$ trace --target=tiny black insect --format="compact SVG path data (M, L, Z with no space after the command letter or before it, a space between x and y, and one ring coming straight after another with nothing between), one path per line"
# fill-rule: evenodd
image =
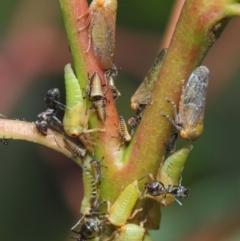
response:
M60 109L64 109L64 107L59 101L60 97L60 93L58 89L57 88L53 88L53 89L48 90L46 95L45 96L44 101L46 105L47 109L43 112L38 115L38 120L36 121L35 122L37 130L43 135L47 135L48 124L52 124L54 123L60 126L62 126L62 122L56 117L57 110Z
M0 139L0 140L4 145L8 145L10 143L8 141L12 139L13 138L5 138L4 135L2 139Z
M170 137L168 143L166 144L165 142L166 152L165 154L168 154L166 155L174 153L176 144L176 141L178 137L178 132L174 131Z

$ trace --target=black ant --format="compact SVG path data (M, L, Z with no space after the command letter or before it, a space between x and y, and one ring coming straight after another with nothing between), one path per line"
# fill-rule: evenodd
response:
M56 123L57 125L62 126L62 122L56 117L57 110L60 109L64 109L64 106L59 102L60 98L60 94L59 89L55 88L48 90L45 96L44 101L47 108L46 111L43 112L38 115L38 120L36 121L35 122L37 130L43 135L47 135L47 133L48 123L53 124L51 123Z

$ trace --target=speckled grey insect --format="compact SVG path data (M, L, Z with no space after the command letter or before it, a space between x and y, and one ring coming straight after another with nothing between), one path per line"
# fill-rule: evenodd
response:
M203 124L206 96L209 78L209 71L207 67L203 66L200 66L194 70L190 76L185 88L183 87L182 93L179 105L179 114L177 111L176 105L167 98L166 101L173 103L174 115L174 119L170 117L163 114L162 115L168 118L173 125L179 130L182 137L191 141L198 139L201 134L203 130Z
M147 105L150 101L153 88L156 81L161 67L167 52L167 49L163 49L159 54L156 59L154 64L151 68L146 76L134 94L131 98L131 108L134 109L139 109L140 107L140 105Z
M94 53L97 59L100 66L104 69L109 69L112 67L115 47L115 38L116 18L117 4L117 0L93 0L90 6L88 11L84 12L82 16L80 16L78 20L81 20L85 15L89 15L85 25L77 31L79 32L88 27L88 33L89 43L86 52L88 52L92 41L93 49Z

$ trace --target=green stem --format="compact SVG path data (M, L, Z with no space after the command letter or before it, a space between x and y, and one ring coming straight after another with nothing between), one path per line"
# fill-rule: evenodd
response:
M172 39L168 52L155 85L152 95L152 104L148 105L145 112L136 134L129 147L126 157L133 167L138 166L138 175L144 175L145 170L153 170L155 174L157 171L158 162L165 151L165 147L164 143L167 143L173 128L171 124L167 119L162 117L159 113L163 112L168 115L172 116L173 112L172 105L165 101L166 97L178 104L183 86L183 80L187 80L191 72L199 65L209 49L215 41L215 26L227 17L232 16L237 12L230 13L229 8L232 8L232 4L229 4L227 0L212 1L196 0L186 0Z
M60 3L64 20L65 27L67 32L71 53L73 57L74 67L76 71L76 75L82 88L86 88L88 84L88 75L92 76L97 70L104 82L104 70L99 66L91 47L87 53L86 52L89 43L88 28L87 28L79 32L77 31L84 26L88 16L87 14L79 20L78 20L82 15L88 11L88 6L86 0L60 0ZM95 154L100 160L103 155L105 158L105 163L109 159L111 163L117 156L113 154L113 150L117 150L119 146L119 142L115 141L110 141L112 136L118 136L118 133L115 127L114 123L118 125L118 116L115 104L112 96L111 91L107 91L106 96L108 101L106 105L107 118L104 125L97 119L96 115L92 115L90 119L90 128L106 128L106 133L99 133L92 135L96 138L96 142ZM87 105L90 106L91 102Z
M227 18L240 15L240 4L235 0L186 0L168 51L168 53L162 66L159 76L152 94L152 104L147 107L145 113L137 131L129 146L124 145L119 149L120 141L114 137L119 135L114 125L118 123L118 116L110 90L105 95L110 102L106 104L107 118L105 124L100 123L95 116L91 117L90 124L93 128L97 127L106 128L106 133L98 133L96 140L96 149L95 154L98 160L104 155L103 164L108 167L103 169L104 178L101 183L101 198L113 202L124 187L150 172L156 175L159 165L162 160L162 155L165 151L165 147L164 143L167 143L173 128L169 121L168 121L159 114L163 112L168 115L172 115L172 106L165 101L166 97L178 104L183 84L182 80L187 80L191 72L199 65L209 49L216 40L216 32L222 21ZM77 29L81 28L86 20L87 16L78 21L77 19L88 9L86 0L60 0L71 51L73 58L76 74L82 88L85 88L88 83L88 72L90 76L97 70L103 79L104 72L99 66L95 58L91 47L88 53L84 53L88 45L88 30L86 29L78 33ZM6 138L21 139L42 144L54 149L70 157L73 155L65 147L60 134L50 131L50 135L45 137L39 134L36 129L34 124L19 121L0 119L0 135ZM153 228L158 228L159 218L159 205L155 202L146 199L139 202L137 206L145 205L143 210L140 214L139 220L143 220L147 217L148 223L144 227ZM139 186L141 191L144 181L141 181ZM79 160L75 161L80 165Z
M7 139L19 140L23 140L32 142L43 145L61 153L66 156L70 158L80 166L82 166L82 161L80 157L73 158L73 153L66 149L65 145L63 141L63 137L62 134L56 132L49 129L48 130L48 135L46 136L43 135L38 132L34 123L17 120L0 119L0 136L1 136Z

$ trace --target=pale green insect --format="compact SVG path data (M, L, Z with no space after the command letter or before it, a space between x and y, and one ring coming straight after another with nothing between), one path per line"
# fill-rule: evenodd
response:
M114 231L114 235L115 237L111 240L116 241L142 241L145 233L145 229L142 227L136 224L132 224L130 223L123 226L115 232Z
M156 181L151 173L149 175L150 181L145 184L145 188L147 193L143 196L156 200L163 206L167 206L174 202L175 199L181 206L181 203L176 198L183 198L189 195L189 189L181 186L181 175L183 168L188 156L190 151L192 150L192 146L187 146L169 156L160 167L157 174Z
M108 221L112 224L116 226L121 226L125 225L127 220L135 216L137 212L141 211L143 209L137 209L133 212L132 216L131 214L134 207L140 195L139 193L137 180L135 180L135 181L127 186L121 193L111 207L110 202L108 202L108 211L109 215L107 217Z
M146 233L145 234L143 240L144 241L153 241L151 236L148 232Z
M99 193L97 190L96 184L93 176L88 169L87 166L83 166L82 168L83 170L82 174L83 182L83 186L84 190L82 202L81 203L80 212L83 216L81 218L72 228L73 231L77 226L79 226L81 223L85 218L86 217L91 217L92 213L96 211L97 210L99 205L98 206Z
M87 168L86 166L83 166L83 171L82 175L83 181L83 186L84 190L83 199L81 204L80 213L82 213L84 215L90 215L93 208L95 208L98 202L98 194L95 180L93 176Z
M65 131L67 135L74 137L76 137L82 135L80 134L93 132L100 131L104 132L106 130L104 129L96 128L92 129L88 129L88 122L90 115L90 111L86 111L86 100L84 100L82 93L81 88L75 75L72 69L70 64L67 64L64 69L65 74L64 75L65 79L66 95L66 108L63 120L64 131Z
M160 171L159 178L158 180L163 183L166 188L168 185L175 186L179 185L179 181L180 181L182 171L189 154L193 147L192 145L189 145L177 151L168 157L164 162Z
M142 241L145 231L146 230L142 227L138 225L134 224L127 224L123 226L122 226L120 230L120 234L116 239L116 241L125 241L129 240Z
M145 105L144 106L151 102L151 96L154 85L156 81L161 67L167 52L167 49L163 49L159 54L156 59L154 64L151 68L146 76L134 94L131 98L131 108L134 109L141 109L141 105Z
M141 221L140 225L129 223L114 231L110 237L104 240L105 241L111 240L114 241L152 241L152 239L149 233L147 232L146 234L146 230L143 226L143 224L146 220L142 222Z
M75 237L72 238L76 239L81 240L83 241L88 239L99 240L98 238L102 235L103 228L102 221L98 216L104 215L106 213L103 213L99 212L99 207L104 203L103 201L100 205L99 202L99 196L100 192L101 191L97 190L96 183L93 176L88 169L87 166L83 166L83 175L82 173L83 178L84 196L81 204L80 213L83 214L83 215L79 221L73 226L71 230L76 233L81 235L80 236L79 238ZM80 231L75 231L74 229L78 226L80 226Z

